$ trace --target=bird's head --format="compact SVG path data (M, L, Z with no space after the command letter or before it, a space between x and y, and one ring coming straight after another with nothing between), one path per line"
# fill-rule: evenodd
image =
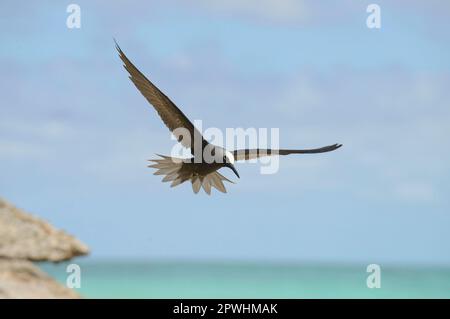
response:
M227 167L231 169L239 179L240 177L234 165L235 160L233 154L230 152L220 148L219 152L218 150L218 155L220 156L221 162L223 167Z

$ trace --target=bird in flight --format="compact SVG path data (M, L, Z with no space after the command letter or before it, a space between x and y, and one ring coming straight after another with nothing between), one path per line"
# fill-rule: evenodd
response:
M194 193L198 193L201 187L210 195L212 186L221 192L227 193L223 181L232 182L217 171L221 168L230 168L239 179L240 177L234 165L235 161L255 159L264 156L274 156L294 154L306 154L330 152L340 148L343 144L335 144L319 148L298 150L299 149L239 149L230 152L223 148L212 144L205 140L201 134L192 123L178 107L145 76L139 71L127 57L115 41L117 50L130 79L141 93L155 109L165 124L174 135L183 147L191 149L192 158L184 159L161 155L159 159L149 160L154 163L148 166L157 169L154 175L165 175L162 181L167 182L171 181L171 188L187 181L191 182ZM213 161L201 159L205 149L214 157Z

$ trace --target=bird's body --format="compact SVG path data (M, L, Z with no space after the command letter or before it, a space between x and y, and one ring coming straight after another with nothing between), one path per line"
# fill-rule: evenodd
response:
M164 175L163 182L171 182L172 187L179 185L187 181L191 182L194 193L198 193L201 187L210 195L212 186L221 192L226 193L223 181L232 182L218 172L220 168L227 167L231 169L239 179L239 175L234 165L234 161L255 159L264 156L274 156L294 154L322 153L332 151L342 146L340 143L320 148L303 150L261 149L241 149L230 152L221 147L211 144L204 139L200 133L178 107L134 66L116 43L116 47L132 82L154 108L166 125L184 147L190 148L192 157L187 159L177 158L161 155L159 159L149 160L155 163L148 166L157 169L154 175ZM200 141L197 153L196 141Z

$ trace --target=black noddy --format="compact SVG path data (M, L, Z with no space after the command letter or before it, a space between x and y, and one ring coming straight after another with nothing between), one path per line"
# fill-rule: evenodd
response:
M198 193L201 187L210 195L212 186L221 192L227 193L223 181L232 182L217 171L221 168L228 167L240 178L234 165L235 161L255 159L264 156L299 154L308 154L329 152L340 148L343 144L335 144L319 148L298 150L292 149L240 149L230 152L223 148L212 144L205 140L201 134L192 123L178 107L132 64L114 39L119 56L124 64L124 68L128 71L130 79L141 93L155 109L165 124L175 136L182 146L190 149L192 157L188 159L183 159L160 155L160 159L149 160L156 163L148 166L157 169L154 175L164 175L163 182L171 181L171 188L187 181L191 181L194 193ZM211 161L203 160L202 154L207 147L215 160ZM200 152L196 152L195 140L199 140Z

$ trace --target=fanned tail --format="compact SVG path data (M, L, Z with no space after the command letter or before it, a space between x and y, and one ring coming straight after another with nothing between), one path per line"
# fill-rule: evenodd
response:
M218 190L223 193L227 193L226 189L224 185L223 181L228 181L226 182L234 183L228 179L219 173L220 172L215 171L215 172L209 174L208 176L212 186Z
M227 192L225 187L223 181L228 181L226 182L234 183L216 171L204 176L193 175L191 178L192 186L194 193L198 193L201 187L202 187L207 194L210 196L212 187L216 188L219 192L225 193Z
M167 182L171 181L171 187L175 187L175 186L179 185L187 180L189 180L190 176L185 176L181 170L183 166L183 160L179 158L174 158L167 156L157 154L162 158L160 159L153 159L148 161L154 162L156 164L148 165L148 167L155 168L156 170L153 175L165 175L161 182Z
M193 191L196 195L202 187L209 196L211 193L211 189L214 188L223 193L227 192L223 181L234 183L216 171L213 172L205 176L201 176L195 173L193 169L194 167L191 163L183 163L183 159L166 156L162 155L158 155L161 159L155 159L149 160L155 163L147 166L156 169L153 175L165 175L161 182L172 182L171 187L177 186L189 180L191 181Z

